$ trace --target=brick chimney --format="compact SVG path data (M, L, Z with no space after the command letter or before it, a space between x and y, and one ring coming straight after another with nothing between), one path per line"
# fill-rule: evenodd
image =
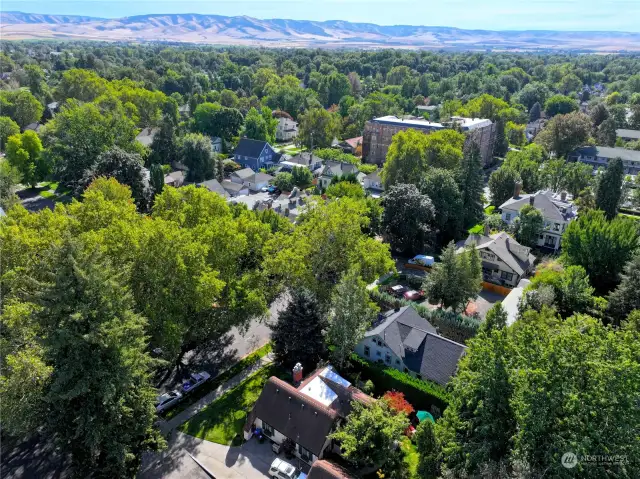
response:
M513 197L514 199L518 199L520 196L522 185L520 182L515 182L514 187L514 193Z
M302 363L296 363L292 371L293 382L295 386L296 385L297 385L302 381L303 377L303 368L301 364Z

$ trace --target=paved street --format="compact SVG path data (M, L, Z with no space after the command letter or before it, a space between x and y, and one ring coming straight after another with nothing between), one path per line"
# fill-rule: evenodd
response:
M203 370L215 376L235 363L241 358L255 350L269 341L271 332L268 324L276 321L279 311L286 307L287 300L280 298L272 304L266 317L252 319L246 330L232 328L230 332L222 337L215 346L211 347L204 351L192 352L185 356L182 367L174 370L168 377L163 380L158 389L163 392L174 388L192 372Z

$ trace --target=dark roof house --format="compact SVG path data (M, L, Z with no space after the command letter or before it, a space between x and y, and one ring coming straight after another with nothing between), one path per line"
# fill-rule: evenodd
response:
M279 153L275 152L269 143L262 141L246 138L242 138L238 144L233 154L235 162L246 168L250 168L256 172L261 168L278 162L281 156Z
M201 187L205 188L211 192L216 193L225 198L229 198L229 194L217 179L211 179L198 184L197 183L197 187Z
M439 335L436 330L428 321L421 317L413 307L407 306L381 314L370 330L365 333L365 337L357 347L356 352L367 359L371 357L363 353L365 348L371 349L371 343L381 344L385 351L390 351L400 361L389 364L402 371L405 367L411 372L423 379L430 380L442 385L446 385L457 370L458 363L465 351L466 347Z

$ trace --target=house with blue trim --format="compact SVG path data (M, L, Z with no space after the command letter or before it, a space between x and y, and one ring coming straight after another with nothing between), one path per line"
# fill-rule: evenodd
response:
M261 168L267 168L279 162L281 155L274 150L268 142L246 138L242 138L238 144L234 152L234 161L245 168L251 168L255 173Z

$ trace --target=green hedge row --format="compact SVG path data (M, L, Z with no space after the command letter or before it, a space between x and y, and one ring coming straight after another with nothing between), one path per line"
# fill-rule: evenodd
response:
M371 380L375 387L375 394L379 396L390 390L395 390L404 393L406 400L410 402L416 410L432 411L434 405L442 412L449 403L449 395L441 385L431 382L417 379L408 374L395 369L367 361L353 353L350 359L349 375L353 379L357 374L361 381Z
M458 343L465 344L467 340L475 336L480 326L480 322L478 319L466 316L450 311L439 309L430 309L426 307L404 299L396 297L381 291L371 290L370 293L372 300L381 305L382 309L386 308L391 309L404 306L412 306L418 313L422 317L428 321L437 329L439 334Z

